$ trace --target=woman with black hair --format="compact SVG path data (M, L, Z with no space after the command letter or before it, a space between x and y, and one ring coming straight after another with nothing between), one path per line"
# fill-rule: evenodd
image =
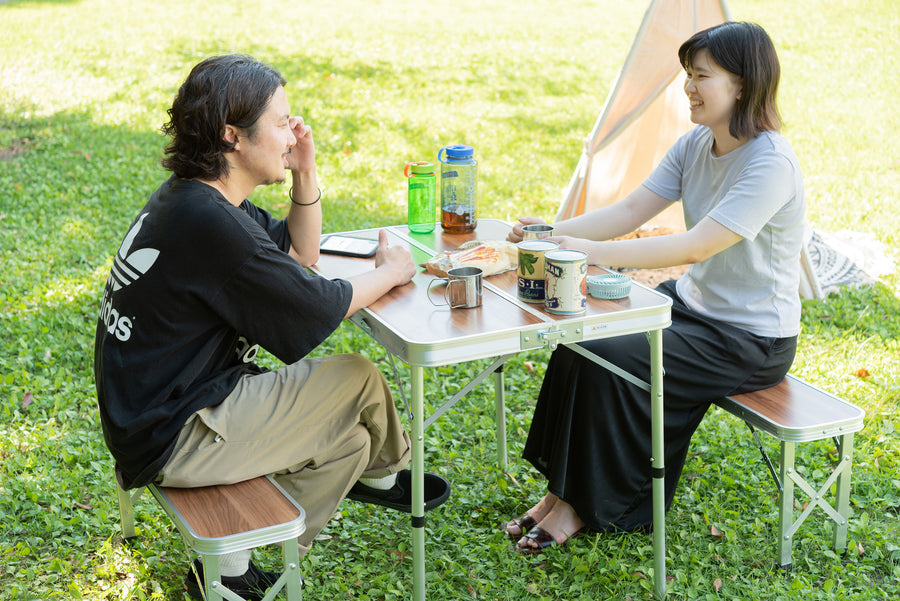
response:
M730 22L696 33L679 48L679 58L686 74L684 88L696 127L680 138L645 182L622 201L554 225L560 247L586 251L589 263L615 267L654 268L691 264L680 280L662 283L657 290L672 298L672 325L663 332L666 507L670 507L692 435L712 402L723 396L777 385L791 367L800 326L799 271L805 208L803 184L798 161L787 141L778 132L781 124L776 105L780 68L774 45L764 30L756 24ZM523 456L548 478L548 493L521 517L504 525L521 552L534 553L563 542L585 529L599 531L644 529L652 523L651 424L649 394L562 345L553 353L544 378ZM582 343L586 349L648 382L650 372L649 347L644 333ZM682 202L687 232L670 235L626 240L612 240L640 226L674 202ZM523 226L541 219L521 218L508 238L518 242Z

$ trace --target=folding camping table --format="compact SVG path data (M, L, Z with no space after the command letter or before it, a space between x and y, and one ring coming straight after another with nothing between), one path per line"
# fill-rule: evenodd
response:
M427 295L431 294L436 301L442 296L442 286L428 287L434 276L420 270L409 284L396 288L352 317L352 321L410 368L411 390L410 396L412 455L413 590L416 601L425 600L424 429L476 385L494 373L495 382L498 455L502 468L506 463L505 430L502 372L498 368L515 353L563 344L648 391L652 400L652 458L654 521L653 534L655 591L658 599L665 595L665 558L662 353L662 330L671 323L671 299L636 283L628 297L620 300L600 300L589 296L586 313L566 316L550 314L543 307L517 300L515 270L484 278L482 306L471 309L453 309L432 304ZM500 220L479 219L476 231L468 234L446 234L438 225L431 234L411 234L406 226L387 226L389 245L409 248L417 265L439 252L455 249L465 241L505 239L512 226ZM580 347L576 342L643 332L647 332L652 369L650 383L644 382ZM423 369L489 358L494 359L488 368L435 411L427 420L423 417L424 398ZM314 269L327 278L347 278L373 269L374 260L323 254ZM378 228L341 233L363 238L377 238ZM589 266L589 274L606 272L601 267Z

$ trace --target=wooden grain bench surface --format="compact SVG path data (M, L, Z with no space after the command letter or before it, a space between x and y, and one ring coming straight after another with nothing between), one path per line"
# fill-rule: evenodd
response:
M782 382L773 387L749 393L734 395L716 402L722 407L781 440L794 441L808 441L860 430L863 424L864 411L858 407L792 376L788 375Z
M231 535L289 522L300 515L299 511L273 484L268 478L263 476L234 484L192 488L159 487L199 536L213 538Z

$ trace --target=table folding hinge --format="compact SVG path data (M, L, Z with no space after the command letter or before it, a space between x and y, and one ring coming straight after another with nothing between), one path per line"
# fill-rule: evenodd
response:
M583 327L581 323L568 323L570 324L554 325L546 329L524 332L520 333L520 344L521 350L537 349L545 346L554 351L558 345L562 343L572 343L581 341L583 338Z

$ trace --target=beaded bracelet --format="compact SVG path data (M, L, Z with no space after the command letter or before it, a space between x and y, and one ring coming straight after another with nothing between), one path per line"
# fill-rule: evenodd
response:
M322 189L317 187L318 194L317 198L313 201L309 203L302 203L295 201L292 195L292 189L293 191L292 185L289 190L289 198L292 203L299 206L310 206L314 205L320 201L322 196Z

